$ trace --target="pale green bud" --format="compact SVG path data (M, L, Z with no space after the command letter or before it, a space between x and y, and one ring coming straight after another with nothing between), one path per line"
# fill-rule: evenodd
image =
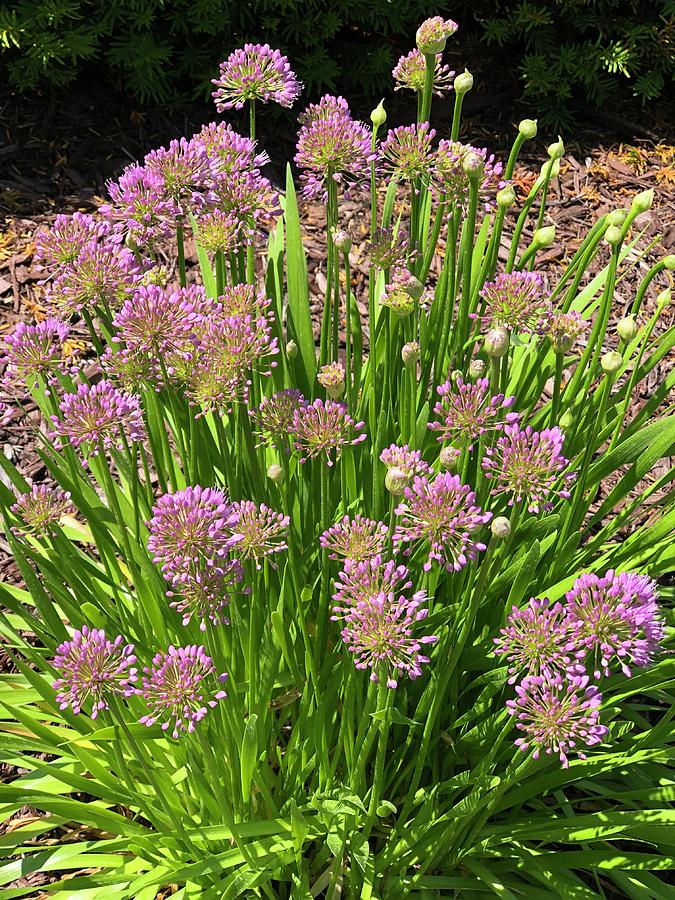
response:
M352 246L352 239L346 231L342 230L332 229L332 238L334 246L343 253L349 253Z
M607 229L604 236L606 241L610 246L615 247L621 243L622 237L622 232L620 228L611 224Z
M381 100L380 102L370 114L370 118L373 125L376 130L380 128L386 121L387 117L384 105L384 100Z
M484 348L487 354L492 358L501 358L508 352L510 341L509 333L505 328L498 327L489 331L485 338L484 344Z
M537 120L529 119L523 119L519 124L518 128L520 135L527 140L533 139L537 134Z
M482 378L485 374L486 370L486 366L485 362L481 359L475 359L471 361L469 368L469 376L474 379Z
M561 429L566 430L572 427L574 423L574 418L573 414L570 410L566 410L563 414L560 419L560 425Z
M281 466L277 464L271 464L267 469L267 475L275 484L280 485L284 482L284 472Z
M631 206L632 211L637 214L643 213L650 209L653 203L654 195L654 189L647 189L637 194L633 199Z
M553 178L557 178L560 172L560 160L557 158L542 165L540 173L540 177L542 180L546 177Z
M619 336L623 341L628 342L632 341L637 335L639 331L639 328L633 315L628 315L620 320L617 325L617 332Z
M503 208L507 208L513 205L516 201L516 195L514 189L511 184L507 184L504 188L500 189L497 193L496 198L498 206Z
M498 516L492 520L490 527L494 537L501 539L505 539L509 537L511 533L511 525L509 519L503 516Z
M457 95L464 95L472 89L474 81L473 76L467 69L462 73L458 74L455 79L453 84L454 90Z
M670 254L665 257L663 261L664 265L667 270L671 271L675 270L675 254Z
M549 145L547 152L550 158L558 160L563 157L565 150L564 144L561 137L559 136L557 141Z
M611 374L616 373L623 364L623 358L621 354L615 351L609 351L608 353L604 354L601 360L601 368L607 373Z
M621 226L625 221L627 214L627 210L623 209L617 209L610 212L607 216L606 221L609 226Z
M671 290L670 288L666 288L661 292L657 296L657 302L659 305L659 307L663 307L671 302L672 299Z
M472 152L468 152L462 161L462 167L467 176L472 180L479 180L483 174L485 166L485 160L480 154Z
M413 369L415 368L420 357L420 349L418 341L412 341L405 344L402 348L401 355L404 365L408 368Z
M535 231L533 237L532 244L538 249L546 248L552 245L555 239L556 233L556 227L553 225L540 228Z
M450 445L442 447L439 456L441 467L449 471L455 471L457 467L461 453L461 451L456 447Z
M298 346L294 340L290 340L286 346L286 354L289 359L295 359L298 354Z
M393 467L388 469L385 478L385 488L394 496L401 496L409 483L409 477L399 468Z

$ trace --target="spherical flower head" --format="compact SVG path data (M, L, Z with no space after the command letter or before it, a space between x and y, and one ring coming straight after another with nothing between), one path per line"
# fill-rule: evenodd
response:
M322 366L317 376L317 380L325 389L329 397L333 400L339 400L344 393L345 387L345 370L341 363L337 362L333 362L326 365Z
M366 245L366 253L371 264L377 269L389 269L393 267L404 267L408 245L408 237L404 230L399 229L395 231L391 228L377 228Z
M480 378L473 384L465 382L459 374L455 380L449 379L437 388L437 392L441 399L434 405L434 413L438 420L428 424L429 429L437 432L439 441L453 441L466 445L471 449L475 440L487 433L501 430L505 425L517 422L519 418L517 413L509 411L515 402L515 397L506 397L502 394L491 395L488 378Z
M452 445L442 446L439 455L439 460L441 468L454 472L457 468L461 457L461 451L459 448Z
M564 434L558 427L537 432L529 426L523 429L517 424L505 426L495 446L487 448L482 463L486 478L493 479L494 487L490 493L497 495L504 493L510 494L509 506L523 502L531 513L552 508L553 504L549 498L556 497L568 498L570 493L566 486L576 478L576 472L565 472L570 461L562 455ZM562 481L563 487L555 487L558 481Z
M388 535L388 528L383 522L370 519L358 514L352 518L346 516L323 533L319 539L321 547L329 551L329 559L348 559L354 561L360 561L369 559L383 552Z
M140 722L148 727L158 723L164 732L171 729L172 738L177 739L183 734L194 732L196 726L220 700L228 696L223 689L215 690L216 685L225 681L228 676L224 673L217 675L212 659L207 655L203 646L190 645L185 647L169 646L166 653L158 653L153 659L151 667L145 667L141 688L136 691L146 700L150 709L149 713L140 718Z
M153 517L147 524L149 529L148 550L167 578L180 578L184 572L203 571L213 567L222 574L230 549L239 541L232 529L236 519L234 510L222 490L197 485L162 495L153 508Z
M578 338L589 329L590 323L583 318L580 313L574 311L553 313L548 321L547 334L556 353L564 353L570 350Z
M300 391L296 389L284 389L267 398L263 398L258 409L250 411L256 426L256 432L260 440L258 446L278 447L286 445L293 425L295 412L306 404L306 400Z
M164 177L158 172L134 163L126 168L118 180L108 182L107 187L111 202L103 204L99 207L99 212L121 229L132 243L140 247L151 247L159 240L171 237L181 214L180 208L174 199L168 193Z
M503 167L486 148L481 148L455 141L443 139L439 142L431 175L431 184L435 193L446 203L467 208L470 197L470 179L465 167L467 160L482 161L481 173L478 179L478 195L479 203L486 212L494 208L498 191L505 187L506 183L502 179Z
M269 180L261 175L256 168L252 170L235 170L220 177L212 190L211 205L224 215L232 216L238 223L239 228L238 235L239 242L252 245L259 234L268 233L274 228L278 217L281 213L279 194L272 186Z
M345 445L355 445L366 439L366 435L362 432L365 422L355 422L347 412L347 404L326 400L317 399L312 403L296 409L294 413L292 432L294 439L294 447L303 454L299 462L304 463L309 459L325 455L328 467L334 465L331 455L335 450L335 456L338 460Z
M48 302L66 317L85 309L93 312L97 306L116 311L132 293L142 278L143 273L133 253L126 248L116 246L110 243L100 244L93 241L85 245L75 260L63 267L51 283L47 298Z
M432 142L436 135L435 130L430 127L428 122L406 126L400 126L389 131L386 138L381 145L380 150L384 170L397 180L410 181L417 179L428 181L434 158Z
M10 509L22 522L21 527L14 529L16 533L25 533L37 536L43 536L49 534L55 525L59 523L62 516L75 513L74 507L70 499L71 494L59 488L55 488L45 485L33 485L30 491L20 494Z
M224 314L229 317L248 317L257 318L265 315L272 302L266 295L264 290L257 291L254 285L244 283L225 287L223 293L217 298Z
M543 333L547 328L550 315L549 295L545 293L542 278L537 272L522 272L502 273L492 282L486 283L480 293L487 308L482 322L490 327L500 326L517 333Z
M417 450L411 450L407 444L400 446L392 444L387 448L383 449L380 455L380 459L388 469L397 468L401 470L410 481L415 475L430 475L432 471L431 467L423 460L421 451Z
M53 684L59 709L65 710L70 707L75 715L91 702L91 718L96 719L100 711L108 708L108 698L115 696L128 697L134 693L133 683L137 680L136 658L133 654L134 645L124 645L122 636L109 640L103 630L89 629L86 625L73 633L72 637L57 647L53 665L59 675Z
M603 698L596 685L590 683L587 676L565 677L558 674L528 676L516 688L517 698L506 702L507 711L516 718L516 727L524 734L514 742L523 753L533 748L533 758L538 759L542 751L548 755L557 754L564 768L569 766L568 754L574 751L582 759L587 758L582 748L592 747L602 742L609 730L600 723L600 706Z
M284 107L290 108L301 93L302 86L291 69L287 57L282 55L279 50L274 50L267 44L247 44L243 47L232 52L225 61L220 64L219 76L211 82L217 87L212 96L219 113L232 108L241 109L246 102L276 103Z
M188 626L194 617L198 621L200 630L205 632L208 625L214 626L230 623L225 612L230 603L230 595L236 591L241 591L240 585L243 578L243 567L238 559L219 559L217 566L208 566L202 569L198 565L188 564L184 570L170 578L171 588L166 593L168 598L173 598L169 605L181 615L183 626Z
M75 393L64 394L60 404L61 419L55 415L51 418L54 428L52 436L66 441L76 448L82 448L92 456L96 456L101 446L104 450L125 449L124 438L134 441L143 441L146 435L139 398L117 389L110 381L104 379L93 385L79 384Z
M341 637L353 656L356 669L371 669L371 680L378 683L383 676L389 689L396 689L401 674L407 674L412 681L422 674L421 666L430 661L421 651L423 646L435 643L439 638L432 635L416 636L417 625L427 617L429 611L421 605L427 600L424 591L418 591L410 598L405 595L412 585L407 568L390 561L384 563L380 555L361 561L348 561L336 584L332 620L344 622Z
M391 277L391 282L384 287L387 292L402 291L414 300L418 301L422 298L424 291L424 285L406 268L402 266L394 268Z
M585 654L583 650L572 651L569 646L572 630L561 603L552 604L546 599L532 598L524 608L513 607L505 627L501 629L499 638L495 638L495 654L504 656L509 665L509 683L513 685L521 676L540 675L551 676L568 672L578 675L585 674L582 662Z
M406 55L401 56L392 73L396 83L394 90L408 89L420 94L424 90L426 75L426 64L424 55L419 49L415 49ZM442 54L436 53L433 83L433 93L440 97L445 92L452 90L452 85L455 72L451 70L448 65L442 64Z
M389 308L393 314L400 318L405 318L413 313L415 309L416 303L409 293L399 287L392 290L386 290L380 295L379 302L382 307Z
M435 16L424 21L417 30L416 37L417 48L424 54L435 54L440 53L444 50L448 38L454 34L459 28L458 24L452 20L445 20L439 16Z
M207 212L196 220L196 240L198 244L211 254L221 253L227 255L236 251L241 243L241 224L235 213L225 213L218 209Z
M0 364L5 366L3 382L8 388L27 387L34 379L42 377L49 386L55 382L57 372L75 372L77 368L69 365L65 357L66 345L70 332L69 326L64 322L55 318L49 317L33 326L20 321L12 333L4 336L5 349L0 358Z
M163 182L163 190L162 199L173 201L178 207L181 215L186 215L190 207L199 207L210 198L210 189L218 178L219 170L217 160L210 157L201 142L192 142L183 137L170 141L168 148L161 147L148 153L144 159L145 168L150 172L160 176Z
M394 544L399 550L406 545L410 545L403 551L408 556L416 545L429 546L428 556L423 569L429 571L434 560L450 571L460 571L469 561L477 558L477 552L486 550L486 545L475 539L475 533L492 518L492 514L481 510L475 503L475 494L468 486L461 483L459 476L445 472L438 474L432 482L426 477L415 477L411 486L404 490L404 500L394 511L400 518L393 536Z
M401 357L404 364L408 369L415 371L420 357L420 347L418 341L412 341L405 344L404 345L401 350Z
M617 668L629 677L632 673L631 666L645 668L651 664L664 634L663 622L659 614L657 589L654 581L645 575L610 570L603 576L585 574L576 579L572 588L567 594L567 616L575 643L589 653L593 662L596 678L610 675L612 668Z
M286 539L290 520L289 516L276 512L263 504L258 505L252 501L242 501L233 504L234 520L231 527L237 538L234 552L239 559L252 559L256 561L257 568L261 568L260 560L287 549Z
M222 121L205 124L191 139L191 143L199 144L205 148L207 154L211 159L216 158L218 163L217 169L220 174L236 171L257 169L269 163L269 158L266 152L257 153L255 141L236 132L230 123Z
M303 187L303 194L306 198L326 201L328 194L328 184L332 182L344 187L363 181L370 176L370 163L373 158L370 131L366 126L353 120L347 106L337 103L343 98L332 98L336 103L328 103L325 97L318 105L312 105L305 114L304 123L299 131L295 161L301 171L300 180Z
M35 237L36 250L35 254L36 262L50 273L74 261L85 247L93 241L97 243L113 238L112 229L109 223L80 212L76 212L71 215L61 214L57 215L49 230L39 230Z

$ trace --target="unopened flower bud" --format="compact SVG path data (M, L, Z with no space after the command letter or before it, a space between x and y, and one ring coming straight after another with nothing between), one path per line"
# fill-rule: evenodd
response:
M616 373L623 364L623 358L620 353L613 351L609 351L608 353L604 354L601 360L601 366L604 372L611 374Z
M486 366L485 362L481 359L477 358L477 359L472 360L469 366L469 376L474 379L482 378L485 374L486 370Z
M533 139L537 134L537 120L529 119L522 119L518 126L518 130L521 136L527 140Z
M459 95L462 95L470 91L473 87L474 80L472 75L467 69L462 73L458 74L455 79L453 85L455 93Z
M463 379L463 372L459 369L455 369L450 372L450 379L456 383L459 378Z
M607 229L604 236L607 243L614 247L619 245L622 239L622 232L620 228L611 224Z
M435 16L424 21L417 30L416 35L416 41L417 47L423 54L430 55L442 53L446 45L447 39L457 31L458 27L457 23L451 20L444 20L439 16Z
M424 286L414 275L409 275L409 276L402 288L412 299L418 301L422 296L424 292Z
M533 236L532 243L537 249L541 249L546 248L552 245L555 239L556 233L556 227L553 225L540 228L535 231Z
M503 516L498 516L492 520L490 527L493 535L497 538L504 539L509 537L511 533L511 525L509 519Z
M388 468L385 478L385 488L394 496L401 496L409 483L409 478L404 471L396 467Z
M627 210L623 209L617 209L610 212L607 216L606 221L609 226L620 226L624 223L627 214Z
M342 230L332 229L332 238L334 246L343 253L349 253L352 246L352 239L346 231Z
M554 159L543 164L540 171L540 179L543 179L547 177L550 179L557 178L560 173L560 159Z
M339 400L344 393L345 387L345 369L339 362L332 362L322 367L317 375L317 380L325 389L329 397L333 400Z
M565 150L564 144L561 137L559 136L557 141L549 145L547 152L551 159L559 159L563 157Z
M499 207L506 208L512 206L516 201L516 195L514 189L511 184L507 184L506 186L498 191L496 197L497 203Z
M298 348L296 343L294 340L290 340L286 345L286 354L289 359L295 359L298 354Z
M404 365L408 368L413 369L415 368L420 357L420 349L418 341L412 341L405 344L402 348L401 355Z
M483 174L485 166L485 160L479 153L469 152L464 157L462 161L462 167L469 179L476 180L480 178Z
M667 270L671 271L675 270L675 254L670 254L665 257L663 261L664 265Z
M441 467L450 471L454 471L457 467L461 454L459 448L458 448L451 445L442 447L439 457Z
M617 332L620 338L625 342L630 342L636 337L639 331L639 328L633 315L628 315L620 320L617 326Z
M560 426L563 431L570 429L574 423L574 418L573 414L570 410L566 410L562 415L559 422Z
M672 298L671 289L667 288L660 292L657 296L656 300L658 305L660 309L671 303Z
M277 464L271 464L267 469L267 475L275 484L280 485L284 482L284 472L282 467Z
M380 102L370 114L370 118L373 125L376 130L380 128L386 121L387 115L384 106L384 102L382 99Z
M508 352L510 341L509 332L504 328L498 327L489 331L485 338L484 344L484 348L487 354L492 358L501 358Z
M639 214L645 212L650 209L653 203L654 195L654 189L647 189L637 194L633 199L631 206L632 211L636 214Z

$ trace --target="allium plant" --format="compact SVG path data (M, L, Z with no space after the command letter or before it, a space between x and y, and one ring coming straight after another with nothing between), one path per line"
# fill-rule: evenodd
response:
M512 184L519 154L537 123L522 121L507 159L459 139L463 99L473 82L466 70L453 80L451 125L430 125L432 98L452 82L443 54L457 24L437 16L420 25L415 48L395 68L398 85L417 92L418 119L387 132L383 103L361 124L342 97L325 96L300 115L296 162L304 195L325 212L325 297L319 323L312 315L303 232L291 168L283 191L260 172L268 157L255 138L255 116L268 103L292 106L301 89L288 60L270 46L248 45L226 59L214 84L218 112L248 104L248 134L220 120L148 154L119 175L98 215L60 216L36 238L51 318L18 326L4 338L0 425L13 430L27 407L36 426L41 465L28 482L6 453L0 453L3 535L22 583L0 583L0 632L7 669L0 682L0 747L14 779L1 786L5 894L69 898L378 897L665 897L674 860L667 827L673 824L672 636L675 419L669 406L675 331L662 323L675 256L645 268L639 216L652 202L645 191L626 208L603 213L577 248L558 247L553 269L541 252L555 240L546 205L565 148L557 140L522 204ZM353 208L342 203L347 189L358 204L366 278L352 271ZM66 352L68 331L81 317L91 339L81 358ZM638 260L641 280L630 298L625 287Z

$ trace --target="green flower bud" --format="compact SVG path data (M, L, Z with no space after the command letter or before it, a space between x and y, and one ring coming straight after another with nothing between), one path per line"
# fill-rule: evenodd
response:
M564 144L561 137L559 135L557 142L550 144L547 151L550 158L558 160L563 157L565 150Z
M457 95L464 95L472 89L474 81L473 76L467 69L462 73L458 74L455 79L453 84L454 90Z
M540 177L542 180L547 177L550 179L557 178L560 172L560 159L553 159L555 160L543 164L541 168Z
M284 472L281 466L277 464L271 464L267 469L267 475L275 484L280 485L284 482Z
M331 234L334 246L343 253L349 253L352 246L352 242L351 238L347 232L343 230L332 229Z
M393 467L388 469L385 478L385 488L394 496L401 496L409 483L409 477L399 468Z
M415 368L420 357L420 349L418 341L412 341L405 344L402 348L401 355L404 365L408 368L413 369Z
M298 346L294 340L290 340L286 346L286 354L289 359L295 359L298 354Z
M497 193L496 198L498 206L503 208L507 208L513 205L516 201L516 195L514 189L511 184L507 184L504 188L500 189Z
M571 410L566 410L563 414L560 419L560 425L561 429L566 430L571 428L574 423L574 418L573 414Z
M606 221L609 226L621 226L625 221L627 214L627 210L623 209L617 209L610 212L607 216Z
M664 265L667 270L671 271L675 270L675 254L670 254L665 257L663 261Z
M509 333L505 328L497 327L488 332L485 338L484 344L484 348L487 354L492 358L501 358L508 352L510 341Z
M650 209L653 203L654 195L654 189L648 189L639 193L634 197L631 205L631 209L635 214L639 214L645 212Z
M611 374L616 373L623 364L623 358L621 354L615 351L609 351L608 353L604 354L601 360L601 368L607 373Z
M485 374L486 370L486 366L485 362L481 359L477 358L477 359L472 360L469 366L469 376L474 379L482 378Z
M661 292L657 295L657 302L659 307L663 307L671 302L672 298L670 288L666 288Z
M479 180L483 174L485 166L485 160L481 155L473 152L469 152L464 157L462 161L462 167L467 176L472 180Z
M442 447L439 455L439 459L441 467L451 472L456 470L461 455L461 451L456 447L450 445Z
M633 315L628 315L620 320L617 326L617 332L620 338L625 342L630 342L636 337L639 331L639 328Z
M533 237L532 244L538 249L546 248L552 245L555 239L556 233L556 227L553 225L540 228L535 231Z
M523 139L530 140L537 136L537 120L529 119L523 119L518 126L518 130Z
M498 516L492 520L490 527L493 536L500 539L504 539L509 537L511 533L511 525L509 519L503 516Z
M606 241L610 246L615 247L621 243L622 237L622 232L620 228L611 224L607 229L604 236Z
M371 122L376 130L380 128L386 121L387 117L383 101L382 99L375 109L371 112L370 116Z
M80 607L80 611L84 618L96 628L105 628L107 624L106 616L102 613L100 609L90 602L84 602Z

